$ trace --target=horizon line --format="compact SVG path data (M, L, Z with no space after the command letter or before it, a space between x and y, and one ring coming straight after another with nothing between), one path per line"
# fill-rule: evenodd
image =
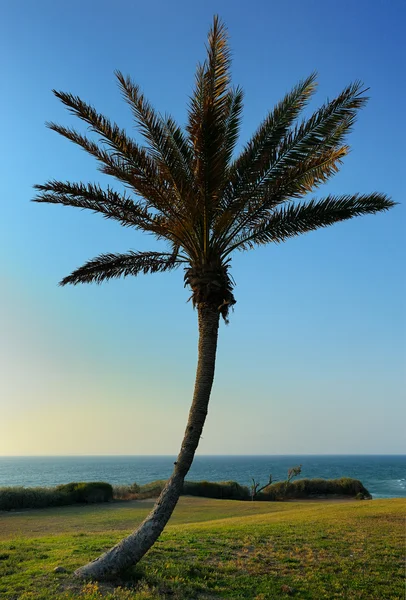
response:
M173 458L177 456L177 454L30 454L32 455L24 454L11 454L9 455L0 455L0 458L73 458L77 457L102 458L109 458L132 457L141 458L139 457L152 458L156 457L165 458ZM278 457L301 456L305 457L316 456L327 456L331 457L340 456L406 456L406 453L322 453L311 453L307 454L303 453L275 454L216 454L197 454L195 457L254 457Z

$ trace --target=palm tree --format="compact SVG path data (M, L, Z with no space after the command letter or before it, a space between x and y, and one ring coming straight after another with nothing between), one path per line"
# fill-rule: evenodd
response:
M166 252L130 252L122 254L103 254L86 263L61 281L61 285L97 282L144 273L156 273L184 267L185 284L191 288L193 305L197 310L199 334L197 372L193 398L185 433L174 469L151 513L134 532L100 557L76 571L76 576L97 580L112 577L138 562L158 538L174 510L199 443L205 421L214 375L218 332L220 316L227 322L230 309L235 303L230 267L233 252L252 249L259 245L282 242L303 233L360 215L387 210L395 204L383 193L332 196L300 203L295 201L317 188L337 172L349 149L344 140L355 122L357 113L366 103L365 91L359 82L350 85L334 99L326 103L309 118L299 123L298 116L316 90L315 74L302 81L271 110L238 157L234 158L243 104L243 91L230 84L230 56L226 27L215 16L208 39L206 61L197 68L194 92L190 102L186 129L181 129L171 117L158 114L131 79L116 71L119 87L146 142L145 147L139 145L120 128L78 97L54 89L54 94L98 136L97 142L73 129L49 122L48 127L75 143L97 159L101 172L115 177L127 191L121 192L91 184L51 181L34 187L39 191L34 201L72 206L97 212L126 226L150 233L167 244Z

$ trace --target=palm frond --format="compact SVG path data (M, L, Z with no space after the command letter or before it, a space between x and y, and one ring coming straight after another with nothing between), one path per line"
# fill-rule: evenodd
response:
M124 155L117 152L113 153L107 151L96 143L72 128L62 126L51 122L46 124L48 127L81 147L88 153L96 158L100 162L99 170L104 173L112 176L125 185L134 191L150 206L169 216L173 213L171 200L167 189L168 187L153 164L145 165L142 170L133 163L130 157Z
M329 196L321 200L312 200L307 203L292 204L275 210L271 216L257 225L248 233L244 235L236 236L225 254L229 254L236 249L243 250L250 249L257 245L282 242L290 238L319 228L326 227L338 222L350 219L354 217L388 210L396 204L387 195L380 193L372 193L370 194L362 194L335 196Z
M108 187L106 191L96 184L87 184L55 181L53 180L33 187L40 192L33 200L33 202L58 204L86 209L102 214L105 218L109 218L119 221L123 226L135 227L148 232L152 232L160 237L169 235L167 219L149 212L142 203L136 202L125 194L119 194Z
M332 176L337 173L344 157L348 152L348 147L344 146L337 149L327 150L324 154L304 160L286 171L284 176L270 182L258 192L258 198L252 198L246 210L243 214L243 221L226 212L222 215L223 223L229 218L228 234L219 243L219 248L225 248L238 233L244 237L255 226L271 216L274 208L283 203L294 198L300 198L313 191ZM222 224L220 220L220 228Z
M238 87L234 90L230 90L227 97L228 104L226 111L226 117L224 139L224 144L225 160L226 166L230 163L239 135L242 115L244 94L242 88Z
M195 90L190 103L187 129L195 155L195 175L198 179L206 199L211 198L211 194L216 192L223 181L225 165L224 136L227 120L230 110L230 93L229 95L231 57L228 45L228 36L226 27L216 15L208 37L207 56L206 61L198 67Z
M191 197L193 182L191 167L191 154L187 150L187 142L180 128L170 116L166 121L157 113L141 91L139 86L132 81L130 77L124 77L120 71L115 72L123 97L130 107L142 134L149 145L150 153L159 165L167 180L171 182L177 192L178 199Z
M338 172L344 158L349 152L349 146L342 146L340 147L328 149L313 156L312 155L288 168L281 177L273 179L261 189L261 193L260 202L262 202L262 210L266 211L285 201L295 198L301 198L306 194L312 192L322 184L327 182L330 178Z
M94 143L72 129L63 127L53 123L48 123L48 127L74 142L98 158L103 165L101 169L104 173L110 174L129 185L150 203L155 208L165 214L180 218L174 203L173 187L168 181L156 161L147 153L145 149L138 146L135 141L128 137L123 129L99 113L90 105L81 100L78 96L54 90L54 94L68 107L70 111L90 126L91 130L100 135L102 143L106 145L109 151L101 149Z
M54 91L55 95L68 107L70 111L88 124L92 130L100 135L102 143L106 144L109 151L99 147L96 143L72 129L49 123L47 126L80 146L99 160L102 172L112 175L131 188L145 200L148 206L157 210L165 216L172 224L172 230L177 237L181 236L185 241L185 247L191 254L196 253L198 245L193 237L192 227L188 223L187 214L184 204L180 203L172 181L167 179L167 175L153 157L149 156L145 149L138 146L125 132L78 97L71 94Z
M207 57L204 63L198 67L196 79L195 89L190 102L187 129L195 157L193 170L199 193L196 198L201 215L199 227L200 233L203 240L203 251L207 257L210 252L210 233L214 212L220 199L224 184L229 151L225 143L225 133L229 124L229 144L233 143L232 128L237 126L238 118L234 108L234 123L229 123L228 119L232 105L230 101L230 69L231 59L226 28L216 15L208 37Z
M60 99L65 106L67 106L70 112L88 124L91 130L100 135L102 142L106 144L112 151L117 152L131 161L135 167L141 171L150 169L155 166L153 162L144 149L138 146L133 139L130 138L123 129L103 115L97 112L95 108L82 100L78 96L60 91L52 90L56 97Z
M297 84L269 113L239 156L230 166L227 173L227 180L222 198L220 202L220 210L217 215L214 229L215 237L223 242L230 230L230 224L241 219L247 204L255 196L254 189L255 184L269 165L270 158L275 149L280 144L316 89L316 74L312 73L309 77Z
M278 188L278 182L283 181L288 182L292 171L300 171L307 168L309 164L325 164L325 158L330 150L333 156L337 153L343 156L349 148L341 145L356 119L357 114L367 101L361 82L356 82L349 86L335 99L325 104L308 119L294 129L288 131L280 144L271 151L267 157L267 162L262 170L254 174L254 178L246 182L245 189L240 189L240 196L226 212L234 215L238 225L232 227L233 236L242 231L253 218L258 219L265 218L267 211L275 206L275 197L271 192L274 187ZM330 168L327 163L325 171L318 169L319 176L314 181L314 188L336 172L336 167ZM291 196L287 193L289 186L285 186L286 193L278 198L277 203L287 200L291 197L300 197L300 178L295 178L296 186L293 187ZM305 185L307 192L310 186ZM224 243L224 233L221 239ZM229 234L230 228L225 233Z
M223 125L229 99L229 93L231 56L229 51L227 29L216 15L208 36L207 57L204 63L197 68L195 88L189 107L189 119L187 129L193 146L197 155L203 157L210 154L207 144L215 145L218 140L210 140L208 132L220 134L221 127L216 132L216 125ZM217 143L216 148L220 147Z
M186 239L188 248L191 253L196 253L200 245L195 223L195 203L196 191L194 186L195 182L193 172L193 154L187 139L180 128L170 116L165 121L154 109L141 92L139 86L128 77L124 77L121 72L116 71L116 77L125 100L129 104L142 133L149 144L150 153L168 183L168 187L172 192L171 198L173 206L172 215L175 211L176 221L175 228L177 237Z
M229 174L230 181L226 198L233 199L240 197L242 191L250 184L257 182L268 168L276 148L281 144L295 121L310 99L316 88L316 74L312 73L309 77L297 84L275 107L261 124L240 155L231 166Z
M336 148L344 142L346 136L351 130L359 111L369 99L365 96L365 90L361 82L355 82L344 89L338 97L331 101L326 103L307 120L297 127L289 132L279 146L275 148L269 164L260 181L256 181L256 186L268 179L284 173L285 168L295 165L302 160L326 151L326 150Z
M166 132L177 160L183 164L183 168L191 187L194 187L193 170L192 172L193 162L193 152L188 139L183 131L171 116L167 116L164 122Z
M195 77L195 85L193 94L190 99L188 114L188 123L186 129L188 133L194 155L194 172L195 176L201 171L197 149L201 148L201 128L204 118L205 77L205 63L197 65Z
M130 276L135 276L142 272L143 274L161 272L177 268L184 261L178 258L176 254L153 252L139 252L129 251L128 253L122 254L103 254L89 261L61 281L60 285L87 283L100 283L110 279Z

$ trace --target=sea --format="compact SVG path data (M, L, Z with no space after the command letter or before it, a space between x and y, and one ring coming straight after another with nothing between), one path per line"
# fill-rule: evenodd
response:
M250 485L253 478L262 484L268 482L270 473L273 481L285 480L288 468L301 465L303 470L299 478L331 478L348 477L359 479L372 495L374 499L383 498L406 497L406 455L347 455L255 456L210 456L196 455L187 479L193 481L236 481L244 485ZM114 484L144 484L155 480L168 478L172 472L175 456L45 456L19 457L0 457L0 487L5 486L52 486L73 481L104 481Z

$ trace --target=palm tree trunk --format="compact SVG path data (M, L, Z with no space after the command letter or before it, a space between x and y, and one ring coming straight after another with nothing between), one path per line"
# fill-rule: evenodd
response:
M126 538L95 560L75 571L76 576L84 579L97 580L110 579L137 563L152 546L160 535L171 516L181 493L185 477L191 466L201 435L207 414L210 395L214 377L215 363L219 322L219 312L217 308L206 304L199 304L198 309L199 337L198 350L198 361L193 400L183 441L172 475L165 486L152 511L139 527Z

